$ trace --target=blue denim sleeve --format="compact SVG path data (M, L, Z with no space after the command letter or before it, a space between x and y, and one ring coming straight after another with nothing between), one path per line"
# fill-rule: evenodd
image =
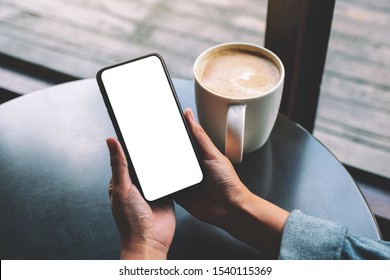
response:
M347 227L341 224L328 221L302 214L299 210L291 212L285 226L282 237L279 259L313 259L327 260L350 259L390 259L390 243L383 241L376 241L365 238L349 235Z

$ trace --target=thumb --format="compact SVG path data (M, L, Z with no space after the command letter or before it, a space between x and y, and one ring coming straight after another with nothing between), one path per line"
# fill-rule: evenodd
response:
M184 113L185 118L189 126L191 133L195 140L199 149L199 152L203 155L206 160L209 159L215 159L221 156L222 156L222 154L214 144L209 137L202 127L197 121L191 109L187 108Z
M121 145L117 139L113 138L108 138L106 141L110 154L110 158L112 174L112 186L118 187L125 186L129 184L132 184L131 180L129 176L128 168L128 164L123 150Z

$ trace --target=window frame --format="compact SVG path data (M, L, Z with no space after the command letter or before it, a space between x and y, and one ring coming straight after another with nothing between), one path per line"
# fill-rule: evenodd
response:
M283 0L268 0L268 7L265 37L265 46L276 53L284 63L286 75L283 96L281 104L280 112L301 125L311 133L313 132L322 79L323 76L335 5L335 0L291 0L287 1Z

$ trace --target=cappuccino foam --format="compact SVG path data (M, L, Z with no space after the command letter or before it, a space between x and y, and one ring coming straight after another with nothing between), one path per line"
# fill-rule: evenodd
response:
M202 62L200 77L203 85L210 90L226 97L243 98L258 96L267 92L275 86L280 79L280 73L276 65L269 59L258 54L243 50L224 50L211 55L206 60Z

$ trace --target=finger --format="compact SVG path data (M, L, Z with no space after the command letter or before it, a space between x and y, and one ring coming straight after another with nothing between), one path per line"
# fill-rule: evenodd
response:
M169 197L165 197L165 198L160 199L156 201L150 202L149 204L152 209L152 210L161 209L172 209L174 212L174 201L173 199Z
M110 158L112 174L112 182L111 186L120 187L128 185L133 185L129 176L128 167L127 161L123 150L119 141L113 138L108 138L106 141L110 154Z
M206 159L216 158L217 157L221 155L222 155L211 140L202 127L197 121L191 109L187 108L184 113L185 117L186 120L189 126L191 133L195 139L197 143L201 153L203 154Z

